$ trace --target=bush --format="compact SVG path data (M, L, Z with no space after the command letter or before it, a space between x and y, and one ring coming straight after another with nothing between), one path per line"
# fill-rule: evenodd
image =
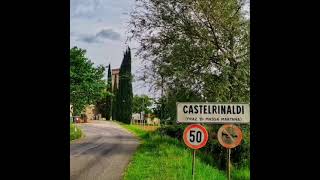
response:
M175 138L179 140L182 140L183 136L182 138L184 130L187 125L183 124L176 124L174 125L168 125L162 126L158 129L156 130L162 135L166 135L170 137Z
M221 126L222 125L207 125L206 128L208 132L209 136L209 138L206 146L202 148L202 150L209 154L211 154L216 161L216 164L219 169L226 169L227 160L228 154L227 149L220 145L217 138L217 134L218 130ZM241 144L231 150L231 159L232 165L238 167L236 168L248 167L250 168L249 162L250 160L250 126L248 125L240 125L243 134L243 138Z
M74 140L80 138L83 134L81 129L79 128L74 124L70 124L70 140Z
M232 170L231 174L231 178L234 180L249 180L250 178L250 170L247 166L246 168L240 169L236 169Z
M231 153L232 162L236 165L240 167L249 167L250 169L250 125L240 125L240 127L242 130L243 135L243 139L240 145L233 149Z
M215 166L222 170L226 170L227 158L227 149L220 145L217 139L217 134L218 130L222 125L203 125L206 127L209 136L207 144L199 150L206 156L203 157L209 157L207 156L213 157L214 160L205 158L202 160L213 166ZM240 127L243 133L243 139L241 145L237 146L237 147L232 149L231 154L231 159L232 165L240 168L245 167L251 168L249 164L250 158L250 125L241 125ZM177 139L183 142L183 134L184 130L187 125L185 124L179 124L181 125L175 124L177 125L169 125L160 127L158 130L160 134L169 136Z

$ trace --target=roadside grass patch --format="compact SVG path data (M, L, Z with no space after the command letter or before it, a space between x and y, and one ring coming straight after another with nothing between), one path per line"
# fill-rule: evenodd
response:
M240 169L236 169L232 170L231 175L232 179L235 180L249 180L250 178L250 169L247 167Z
M165 135L161 135L156 132L148 132L144 131L137 126L120 124L125 128L134 133L142 139L142 144L138 148L134 155L132 160L126 170L124 176L124 180L139 180L143 179L152 180L176 180L185 179L187 180L192 179L192 150L188 148L176 139L170 137ZM196 153L195 175L195 179L225 180L226 178L225 172L217 169L205 163L198 158Z
M131 125L121 124L121 125L131 132L135 133L134 134L140 138L142 138L142 139L149 135L149 132L143 130L137 126L135 125Z
M72 122L70 125L70 141L77 139L83 136L83 133L81 129L74 124Z

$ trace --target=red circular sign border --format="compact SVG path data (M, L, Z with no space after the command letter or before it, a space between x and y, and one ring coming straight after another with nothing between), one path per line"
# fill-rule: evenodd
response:
M208 133L204 126L203 126L199 124L192 124L188 126L187 126L184 131L183 135L183 139L186 145L191 148L194 149L199 149L206 145L206 144L208 140ZM201 129L204 133L204 141L200 144L196 146L189 143L189 140L188 142L186 135L187 137L187 132L192 128L197 128Z
M224 147L230 149L234 148L241 144L241 143L243 136L241 128L235 125L231 124L226 124L222 126L221 126L218 131L217 136L217 138L220 144ZM223 142L220 137L220 133L222 130L222 128L232 128L235 127L235 130L239 132L239 134L238 134L240 137L238 141L235 141L238 143L230 144L230 145Z

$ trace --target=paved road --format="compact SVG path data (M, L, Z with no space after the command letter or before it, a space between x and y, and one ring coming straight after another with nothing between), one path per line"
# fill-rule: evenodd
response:
M122 175L139 143L138 139L115 123L108 121L90 121L90 123L80 124L79 125L86 135L85 138L75 141L70 144L70 180L118 180L122 179Z

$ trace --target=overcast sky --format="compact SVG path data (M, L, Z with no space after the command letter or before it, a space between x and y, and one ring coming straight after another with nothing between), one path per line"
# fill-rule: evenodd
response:
M132 73L136 74L140 63L138 58L134 57L135 52L134 48L137 47L137 43L133 42L125 43L127 35L126 33L129 19L129 14L134 6L134 0L70 0L70 19L70 47L76 46L87 50L87 57L97 65L102 64L106 66L110 63L112 69L120 67L124 52L128 44L132 51ZM133 82L133 94L150 94L147 87L142 87L145 85L141 82Z
M112 69L119 68L123 57L123 53L125 50L127 45L129 45L132 51L132 73L137 75L141 62L138 58L134 56L137 43L133 41L126 44L127 31L128 29L129 14L132 10L134 8L135 0L70 0L71 11L70 18L70 47L76 46L87 50L87 57L97 65L101 64L107 66L110 62ZM133 82L133 94L147 94L151 96L153 95L148 92L148 87L143 87L145 86L143 82Z

